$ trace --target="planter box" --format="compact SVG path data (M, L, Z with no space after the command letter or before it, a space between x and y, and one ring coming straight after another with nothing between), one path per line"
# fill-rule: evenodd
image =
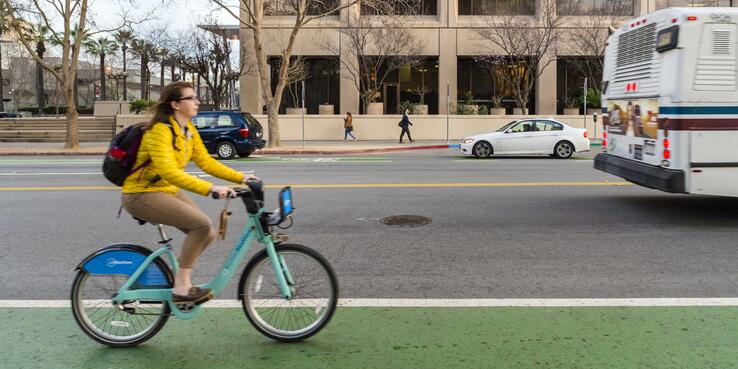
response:
M306 109L302 108L287 108L286 110L286 114L289 115L301 115L303 114L303 110L307 115Z
M324 105L319 105L319 115L333 115L334 113L334 105L330 104L326 104Z
M522 108L513 108L513 115L527 115L528 113L528 109L524 109L526 110L524 112Z
M601 113L601 109L599 108L587 108L587 115L593 115L596 111L599 115Z
M415 109L414 114L419 115L428 115L428 105L416 105L414 111Z
M579 115L579 108L564 108L563 114L566 115Z
M367 114L370 115L382 115L384 114L383 103L369 103L369 105L367 109Z
M506 115L506 109L504 108L494 108L490 109L490 115Z

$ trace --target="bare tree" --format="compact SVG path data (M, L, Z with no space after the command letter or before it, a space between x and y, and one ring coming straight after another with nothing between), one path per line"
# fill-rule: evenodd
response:
M0 0L0 4L9 21L9 26L17 33L22 44L38 63L55 77L64 88L67 104L66 114L67 120L67 130L65 148L71 149L79 147L78 125L78 114L75 104L70 102L75 101L77 66L81 51L82 37L73 37L73 34L90 36L96 33L114 31L132 23L133 19L124 12L121 16L121 25L110 29L99 29L93 32L89 31L91 19L88 19L89 11L89 0ZM35 52L35 44L33 39L29 38L24 30L29 19L36 19L48 28L51 34L55 36L61 48L61 69L57 70L49 63L41 59ZM58 27L54 21L58 19L63 27Z
M330 0L279 0L294 18L294 22L290 31L286 45L282 48L281 55L282 62L278 73L277 86L272 90L268 61L268 57L265 47L264 32L265 16L269 15L268 11L275 0L239 0L242 16L228 6L225 0L212 0L239 21L241 25L249 30L253 39L251 47L255 55L259 74L262 95L267 107L269 131L269 147L279 146L281 141L278 114L284 90L288 81L288 73L290 66L293 49L299 33L309 23L333 14L337 14L342 9L353 6L359 0L349 0L345 2Z
M250 73L254 64L244 51L240 51L238 64L234 66L231 61L234 54L233 47L226 37L210 31L199 29L188 31L189 37L180 37L180 42L177 51L173 53L177 57L171 62L177 62L187 70L197 75L199 80L203 81L209 90L214 105L218 108L223 107L229 93L231 84L238 81L242 75Z
M351 27L340 29L342 34L347 42L340 46L333 44L327 43L322 46L331 53L337 55L342 55L339 59L360 93L365 113L369 103L374 102L381 96L381 90L388 76L402 67L411 66L417 63L423 58L424 48L422 44L414 35L409 27L414 7L409 3L390 0L376 0L364 5L365 11L375 15L371 17L359 17ZM405 11L399 11L397 7L402 7Z
M512 91L517 106L527 115L527 104L535 82L545 69L556 57L555 48L560 37L560 30L561 18L555 11L556 0L540 0L538 13L534 16L516 14L515 8L500 12L505 15L483 18L486 23L486 27L479 29L477 33L487 50L486 55L476 58L485 67L496 72ZM515 6L515 2L511 2L508 6Z
M605 46L609 35L609 28L616 28L624 21L633 16L634 4L632 0L609 0L602 3L596 2L602 6L591 8L585 7L582 0L559 0L557 4L557 12L561 15L580 15L571 19L572 26L567 32L565 37L567 44L573 46L568 49L565 55L578 56L572 60L577 69L588 79L593 87L599 91L603 90L601 84L603 70Z

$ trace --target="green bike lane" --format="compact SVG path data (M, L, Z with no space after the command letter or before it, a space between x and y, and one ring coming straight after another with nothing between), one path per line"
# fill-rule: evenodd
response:
M341 307L327 327L317 335L303 342L286 344L273 341L257 333L239 308L206 308L200 317L190 322L171 318L158 335L138 347L112 350L89 339L76 325L69 308L0 308L0 334L3 356L0 367L5 368L712 368L735 368L738 363L738 306L687 307Z

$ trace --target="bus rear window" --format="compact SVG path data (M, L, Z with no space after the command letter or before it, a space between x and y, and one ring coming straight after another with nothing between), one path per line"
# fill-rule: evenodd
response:
M679 26L673 26L666 29L659 31L657 38L656 49L658 52L662 52L670 50L676 48L678 40L678 36Z

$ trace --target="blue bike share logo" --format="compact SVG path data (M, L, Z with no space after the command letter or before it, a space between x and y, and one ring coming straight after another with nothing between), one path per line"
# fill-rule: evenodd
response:
M124 260L118 260L114 258L110 258L106 260L106 265L111 268L115 267L119 265L132 265L134 261Z

